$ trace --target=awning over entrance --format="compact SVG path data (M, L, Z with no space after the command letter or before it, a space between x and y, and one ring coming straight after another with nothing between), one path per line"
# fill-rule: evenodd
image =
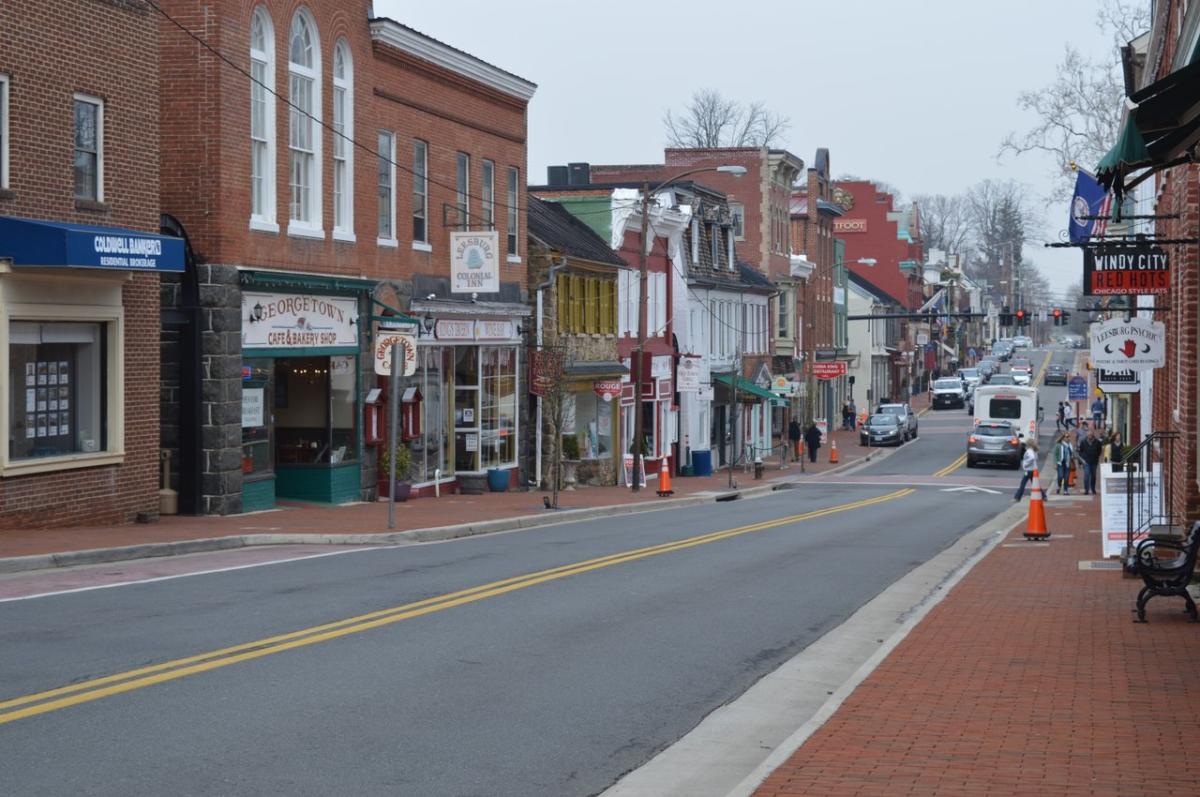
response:
M1200 140L1200 61L1178 70L1130 96L1128 100L1136 105L1128 115L1115 145L1103 158L1097 168L1097 181L1120 196L1155 171L1193 159L1193 149ZM1128 175L1139 168L1148 168L1148 172L1131 181L1127 180Z
M737 389L740 391L777 404L782 404L786 403L782 397L760 387L750 380L743 377L739 376L736 383ZM731 386L731 375L727 374L713 376L713 381L722 383L727 386Z
M183 272L185 267L183 239L127 229L86 225L73 223L0 216L0 258L7 258L17 267L83 268L94 269L159 272Z
M563 370L564 376L579 378L589 378L611 376L619 377L629 373L629 369L622 363L618 361L577 361L564 365Z

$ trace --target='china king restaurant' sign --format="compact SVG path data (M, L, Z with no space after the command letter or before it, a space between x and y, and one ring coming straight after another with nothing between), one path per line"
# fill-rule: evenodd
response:
M1128 246L1104 246L1084 250L1084 294L1089 295L1147 295L1168 293L1170 288L1170 269L1168 254L1160 247L1144 245Z

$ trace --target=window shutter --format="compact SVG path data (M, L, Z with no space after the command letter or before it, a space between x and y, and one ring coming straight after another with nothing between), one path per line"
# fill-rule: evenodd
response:
M578 333L584 331L583 316L583 278L576 276L571 277L572 309L572 331Z
M556 304L558 333L566 333L569 323L569 303L568 276L560 273L556 278Z
M599 332L606 334L611 333L611 291L612 283L606 280L599 283L600 289L600 325Z

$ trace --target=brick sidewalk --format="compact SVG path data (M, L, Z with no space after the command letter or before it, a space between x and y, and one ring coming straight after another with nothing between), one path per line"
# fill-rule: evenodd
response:
M291 503L271 511L223 517L167 516L152 524L0 531L0 559L10 557L273 532L314 535L383 533L387 531L387 502L335 506ZM543 498L549 492L531 491L476 495L444 495L439 498L421 498L397 505L397 530L402 531L534 515L554 516L543 508ZM855 432L834 432L841 460L838 466L829 463L828 449L822 449L816 465L805 462L805 473L794 463L780 470L778 456L767 462L763 481L757 481L740 467L734 469L734 479L741 490L772 482L800 479L850 465L861 459L867 450L858 450ZM650 479L647 488L637 495L622 487L589 487L560 493L559 509L576 509L661 501L655 495L657 482ZM677 498L707 491L727 491L728 471L722 471L710 477L673 478L673 486Z
M757 788L759 797L793 795L1073 795L1196 794L1200 789L1200 761L1189 753L1196 736L1200 686L1193 674L1200 655L1200 626L1187 623L1181 599L1157 598L1148 603L1148 624L1135 624L1130 610L1142 582L1122 577L1120 570L1079 570L1079 562L1100 560L1099 501L1069 502L1050 498L1046 507L1053 541L1047 546L1002 547L1022 540L1023 524L981 561L848 698L828 722Z

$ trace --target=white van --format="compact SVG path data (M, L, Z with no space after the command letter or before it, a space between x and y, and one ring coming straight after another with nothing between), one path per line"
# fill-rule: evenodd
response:
M1038 424L1041 419L1041 409L1039 405L1038 392L1037 388L1011 385L982 385L975 389L974 403L976 424L987 421L1007 422L1013 425L1022 440L1037 440Z

